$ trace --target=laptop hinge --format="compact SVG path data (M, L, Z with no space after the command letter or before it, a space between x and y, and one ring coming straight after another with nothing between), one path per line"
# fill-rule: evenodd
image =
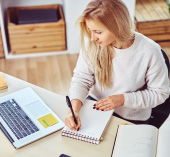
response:
M0 124L0 128L2 131L4 133L11 143L15 142L14 141L8 133L1 123Z

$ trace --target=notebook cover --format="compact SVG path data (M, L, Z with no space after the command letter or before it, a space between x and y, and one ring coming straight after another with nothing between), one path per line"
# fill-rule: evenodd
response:
M59 12L55 9L22 9L18 10L18 24L26 24L43 23L52 22L56 22L60 19Z

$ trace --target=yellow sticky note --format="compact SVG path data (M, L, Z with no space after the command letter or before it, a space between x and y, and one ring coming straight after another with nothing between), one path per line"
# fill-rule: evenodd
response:
M38 120L43 126L45 128L49 127L59 122L51 113L49 114L44 116L38 119Z

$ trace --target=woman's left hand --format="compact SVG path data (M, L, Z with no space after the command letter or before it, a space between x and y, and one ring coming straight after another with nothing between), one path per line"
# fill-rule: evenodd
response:
M111 110L119 107L123 105L125 100L124 97L124 95L122 94L118 95L113 95L106 98L100 100L96 103L94 107L96 108L94 109L105 111Z

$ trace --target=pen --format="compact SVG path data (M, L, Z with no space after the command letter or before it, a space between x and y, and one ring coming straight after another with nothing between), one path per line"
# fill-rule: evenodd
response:
M66 101L68 106L71 110L74 120L74 121L77 126L77 123L78 125L77 120L75 116L74 112L72 108L71 102L68 96L66 96Z

